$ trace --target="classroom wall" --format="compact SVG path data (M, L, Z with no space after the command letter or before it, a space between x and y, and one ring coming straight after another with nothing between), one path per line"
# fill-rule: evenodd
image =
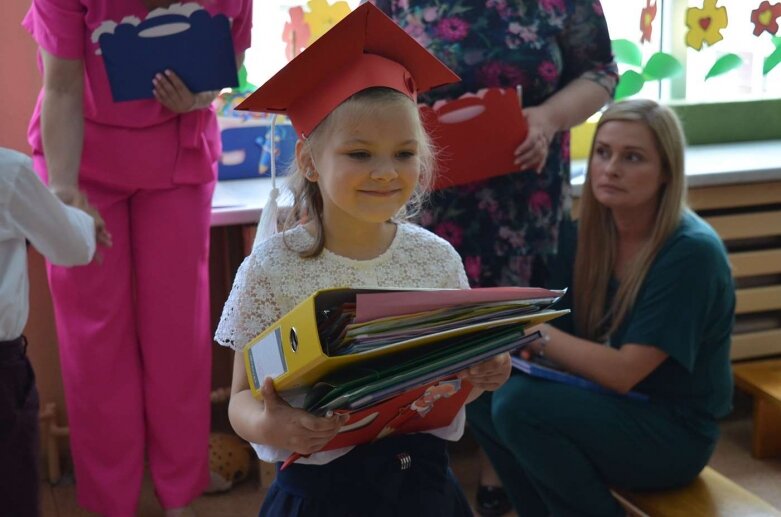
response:
M40 86L40 78L36 63L34 42L20 24L31 0L3 0L0 9L0 115L2 119L0 126L0 146L11 148L29 154L30 148L26 140L26 129Z

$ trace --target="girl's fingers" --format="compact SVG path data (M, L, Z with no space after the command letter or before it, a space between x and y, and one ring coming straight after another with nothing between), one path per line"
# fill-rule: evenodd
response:
M328 434L337 432L342 425L344 425L349 418L349 415L344 414L344 415L335 414L329 417L317 417L306 413L300 420L301 425L308 430L314 433L319 433L323 436Z

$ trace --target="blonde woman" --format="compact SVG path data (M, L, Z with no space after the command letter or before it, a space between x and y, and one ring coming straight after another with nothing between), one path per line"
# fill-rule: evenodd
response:
M533 352L616 393L602 393L516 374L499 391L469 406L468 420L493 463L519 515L625 515L607 488L660 489L686 484L698 474L710 458L718 436L717 419L730 412L732 387L729 354L735 300L731 274L723 244L713 229L685 207L684 139L678 120L671 110L646 99L613 104L602 116L595 135L583 192L576 252L562 252L569 278L561 284L571 286L566 303L572 307L572 318L556 326L539 325L543 338L533 345ZM647 400L620 396L632 390L647 396Z

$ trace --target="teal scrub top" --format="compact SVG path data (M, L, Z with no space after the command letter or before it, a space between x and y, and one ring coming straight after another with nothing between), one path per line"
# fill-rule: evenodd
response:
M691 211L686 211L677 229L664 245L651 266L632 309L614 334L610 336L609 345L617 349L628 343L655 346L670 355L661 365L632 389L650 395L653 401L668 404L672 410L699 430L710 436L714 431L714 421L730 412L733 387L730 358L731 335L734 322L735 298L733 281L725 247L713 228ZM562 287L572 278L576 243L575 237L563 242L552 279L553 287ZM553 324L573 334L573 318L566 318ZM571 292L559 302L571 308Z

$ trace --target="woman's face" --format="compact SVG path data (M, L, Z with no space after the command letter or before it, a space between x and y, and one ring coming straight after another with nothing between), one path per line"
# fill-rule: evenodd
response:
M594 196L599 203L612 210L624 213L656 211L662 186L665 182L660 156L651 130L642 122L628 121L610 121L603 124L598 131L589 165L590 185Z

